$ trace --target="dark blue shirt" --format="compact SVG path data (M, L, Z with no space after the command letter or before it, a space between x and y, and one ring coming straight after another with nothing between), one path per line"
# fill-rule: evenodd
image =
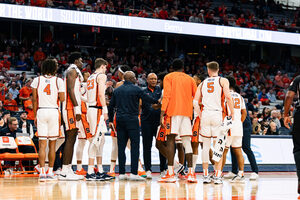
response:
M251 119L248 112L248 107L246 104L247 114L245 121L243 123L243 127L244 133L248 132L246 133L250 132L251 135L252 133L252 124Z
M22 130L18 128L16 131L11 131L8 126L0 130L0 136L4 136L17 138L16 137L16 133L22 133Z
M114 113L116 110L116 119L119 120L133 120L138 119L139 111L139 100L142 99L142 102L148 102L152 104L158 103L159 102L148 95L139 87L130 82L125 81L123 85L117 88L114 92L109 104L109 122L113 122Z
M147 121L156 122L158 123L160 119L160 114L161 110L159 109L156 110L152 108L150 103L146 102L142 102L142 109L141 120L143 121ZM159 86L156 86L153 90L148 87L143 90L144 92L156 100L158 100L160 99L162 94L161 89Z

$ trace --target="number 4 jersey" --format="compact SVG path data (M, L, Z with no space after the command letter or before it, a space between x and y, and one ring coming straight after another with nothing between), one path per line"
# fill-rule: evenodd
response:
M39 76L34 79L31 85L32 88L36 88L37 89L38 101L38 108L58 108L59 102L58 97L58 93L61 92L65 92L64 84L62 79L55 76Z

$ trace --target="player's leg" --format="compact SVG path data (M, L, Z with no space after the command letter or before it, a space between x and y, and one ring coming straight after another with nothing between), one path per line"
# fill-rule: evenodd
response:
M113 137L112 135L112 147L111 158L110 171L109 175L115 177L115 171L116 161L118 157L118 150L117 137Z
M206 183L210 183L211 181L209 175L208 167L209 165L209 152L211 145L211 138L209 137L202 137L203 141L202 158L203 175L203 182Z
M223 171L226 161L226 157L229 149L228 147L225 147L222 157L223 158L222 161L222 165L221 170Z
M195 173L196 168L196 164L198 159L198 152L199 154L198 150L199 146L199 142L192 142L193 157L193 169Z
M241 146L242 148L242 136L233 136L232 144L232 148L234 153L236 157L238 162L239 170L238 174L230 181L234 182L243 182L245 181L244 174L244 158L243 156Z
M55 160L56 152L55 153L56 142L56 138L50 139L48 144L49 146L48 158L49 160L49 165L47 177L48 181L49 179L54 180L58 178L54 176L53 169L54 164Z
M77 169L76 174L81 175L85 175L86 173L82 167L82 162L83 150L85 146L86 142L86 139L78 139L78 142L76 151L77 165Z

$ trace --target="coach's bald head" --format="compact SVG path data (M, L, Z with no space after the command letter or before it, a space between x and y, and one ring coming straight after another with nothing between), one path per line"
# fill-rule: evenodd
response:
M131 82L135 84L136 83L136 79L135 74L133 71L128 71L124 73L124 80L127 81Z

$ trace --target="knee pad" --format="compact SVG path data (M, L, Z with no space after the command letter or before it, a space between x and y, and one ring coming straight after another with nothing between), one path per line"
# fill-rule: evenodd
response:
M203 137L203 143L202 158L202 162L204 163L208 163L209 161L209 152L211 144L211 138L207 138Z
M185 137L182 137L182 143L185 149L185 154L188 154L193 153L192 147L191 144L191 137L187 137L189 136Z

